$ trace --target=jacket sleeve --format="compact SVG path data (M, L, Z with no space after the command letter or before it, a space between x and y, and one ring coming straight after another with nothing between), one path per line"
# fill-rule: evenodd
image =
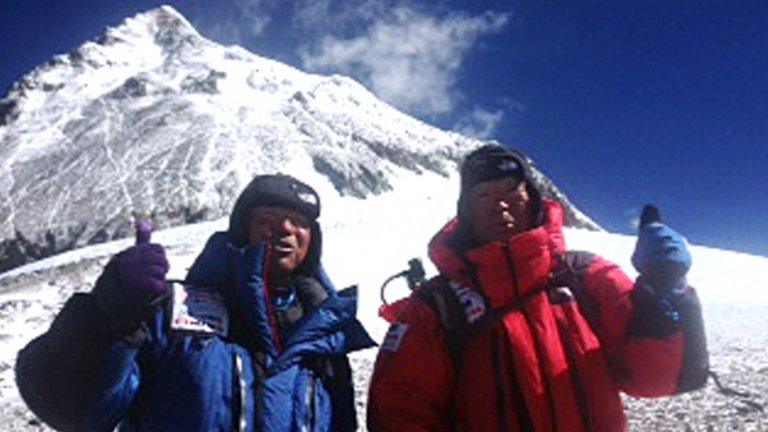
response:
M630 395L651 397L670 395L701 388L706 382L708 371L708 355L700 304L693 288L688 286L683 292L662 297L643 282L642 277L633 283L618 266L602 258L585 253L571 262L593 307L583 308L600 340L612 372L620 388Z
M74 294L66 303L55 319L47 332L33 340L18 353L15 372L17 384L21 395L31 410L43 421L58 431L81 430L87 423L104 430L113 428L121 418L116 412L125 413L138 387L138 369L134 361L140 342L134 337L113 338L114 328L109 325L109 318L103 314L92 294ZM100 419L112 418L111 425L96 423L94 406L98 407ZM108 283L103 274L98 283ZM131 336L141 335L137 332ZM108 406L112 411L106 412Z
M446 345L445 337L437 316L427 304L412 298L390 328L380 348L371 381L367 415L368 429L373 432L393 431L404 432L438 432L451 430L452 394L455 380L453 364Z

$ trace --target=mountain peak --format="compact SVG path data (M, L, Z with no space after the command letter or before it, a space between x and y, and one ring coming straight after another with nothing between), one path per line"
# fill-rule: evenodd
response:
M92 76L83 70L111 70L106 75L105 82L111 76L120 81L138 71L151 69L189 53L194 56L202 47L213 44L200 35L188 20L171 6L165 5L127 18L117 26L107 27L101 35L80 45L67 54L59 54L19 79L0 102L0 126L6 125L13 120L32 103L36 109L40 104L34 101L45 101L63 89L65 93L80 93L83 87L93 87Z
M349 78L314 76L235 47L226 47L203 38L174 8L164 6L133 16L106 30L99 39L86 42L68 55L60 55L26 75L0 104L0 272L25 262L87 244L99 243L131 234L133 217L149 217L160 228L225 217L240 190L256 174L286 172L313 184L321 194L366 198L394 189L403 176L450 177L461 154L482 142L437 129L392 108ZM562 197L571 225L593 225ZM554 185L544 186L552 195L559 197Z
M170 6L166 5L138 14L132 18L127 19L121 26L115 28L115 32L120 32L124 26L130 29L133 25L132 21L142 25L148 30L153 37L156 44L166 49L175 50L185 43L196 44L204 40L202 37L183 15Z
M146 12L137 14L136 16L148 16L152 17L159 22L171 21L183 23L188 27L192 27L191 25L183 15L171 6L166 4L150 10Z
M124 42L135 43L139 41L159 46L167 53L174 53L185 45L196 46L205 40L183 15L170 6L164 5L138 14L123 21L120 25L107 28L101 37L97 38L97 44L106 47ZM78 51L89 45L85 43Z

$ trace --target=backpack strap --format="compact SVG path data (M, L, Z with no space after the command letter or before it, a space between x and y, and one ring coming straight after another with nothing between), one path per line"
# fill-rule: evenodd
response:
M594 258L594 254L588 252L578 251L569 251L564 254L556 257L557 263L553 271L547 284L551 290L566 287L575 299L583 316L594 333L599 327L599 311L598 304L585 290L581 279L580 274L586 271L588 267ZM550 300L558 294L550 290ZM553 301L553 303L558 303L558 301Z
M547 282L522 296L504 307L491 310L487 307L488 301L477 291L460 285L443 276L433 278L415 292L416 297L430 306L437 316L446 338L447 349L454 367L454 374L457 378L462 369L464 349L468 341L495 320L500 319L510 311L522 309L528 301L538 294L547 293L552 304L576 300L580 307L589 309L582 312L591 327L598 314L593 309L594 303L584 292L580 279L571 262L576 258L584 258L585 263L592 256L583 256L577 252L566 256L558 256L555 267ZM456 410L454 405L451 410L451 415L455 416ZM521 406L521 413L527 411L525 406ZM584 424L590 424L588 417Z
M444 276L435 277L427 282L415 292L416 297L430 306L436 314L445 333L448 351L457 373L461 370L463 349L468 340L481 331L489 323L514 310L520 310L533 297L543 292L548 293L553 303L559 303L555 299L563 296L558 290L564 287L573 295L590 327L594 329L599 316L595 302L586 293L575 268L589 262L593 256L589 253L575 252L568 252L564 255L558 256L555 267L547 283L530 291L513 302L501 308L490 310L484 297L478 292L460 285Z
M415 292L416 297L430 306L439 319L441 328L445 331L447 348L457 374L461 370L462 360L462 351L467 340L469 323L468 324L462 304L458 296L450 287L450 281L445 276L439 276L430 280Z

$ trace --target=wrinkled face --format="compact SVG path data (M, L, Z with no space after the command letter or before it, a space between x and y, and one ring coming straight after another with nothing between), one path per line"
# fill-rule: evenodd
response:
M302 265L308 254L311 243L311 222L298 212L287 208L275 206L260 206L250 209L248 225L249 243L254 246L263 242L267 248L267 252L270 260L267 264L270 275L278 280L288 278Z
M467 192L470 226L475 238L483 244L494 241L505 240L530 228L532 220L531 215L531 200L525 183L510 177L479 183Z

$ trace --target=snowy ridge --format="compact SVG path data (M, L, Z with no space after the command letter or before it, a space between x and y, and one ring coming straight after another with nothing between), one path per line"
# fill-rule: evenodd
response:
M321 187L329 186L338 194L362 198L392 189L395 179L406 173L438 173L445 176L454 171L459 157L482 142L437 129L395 110L348 77L310 75L234 46L226 47L203 38L179 13L166 6L129 18L118 27L108 28L97 41L87 42L67 55L59 55L20 79L0 104L0 272L51 254L127 236L135 216L150 216L160 228L215 219L228 212L237 193L257 173L284 171ZM571 224L596 228L594 223L567 204L568 220Z

